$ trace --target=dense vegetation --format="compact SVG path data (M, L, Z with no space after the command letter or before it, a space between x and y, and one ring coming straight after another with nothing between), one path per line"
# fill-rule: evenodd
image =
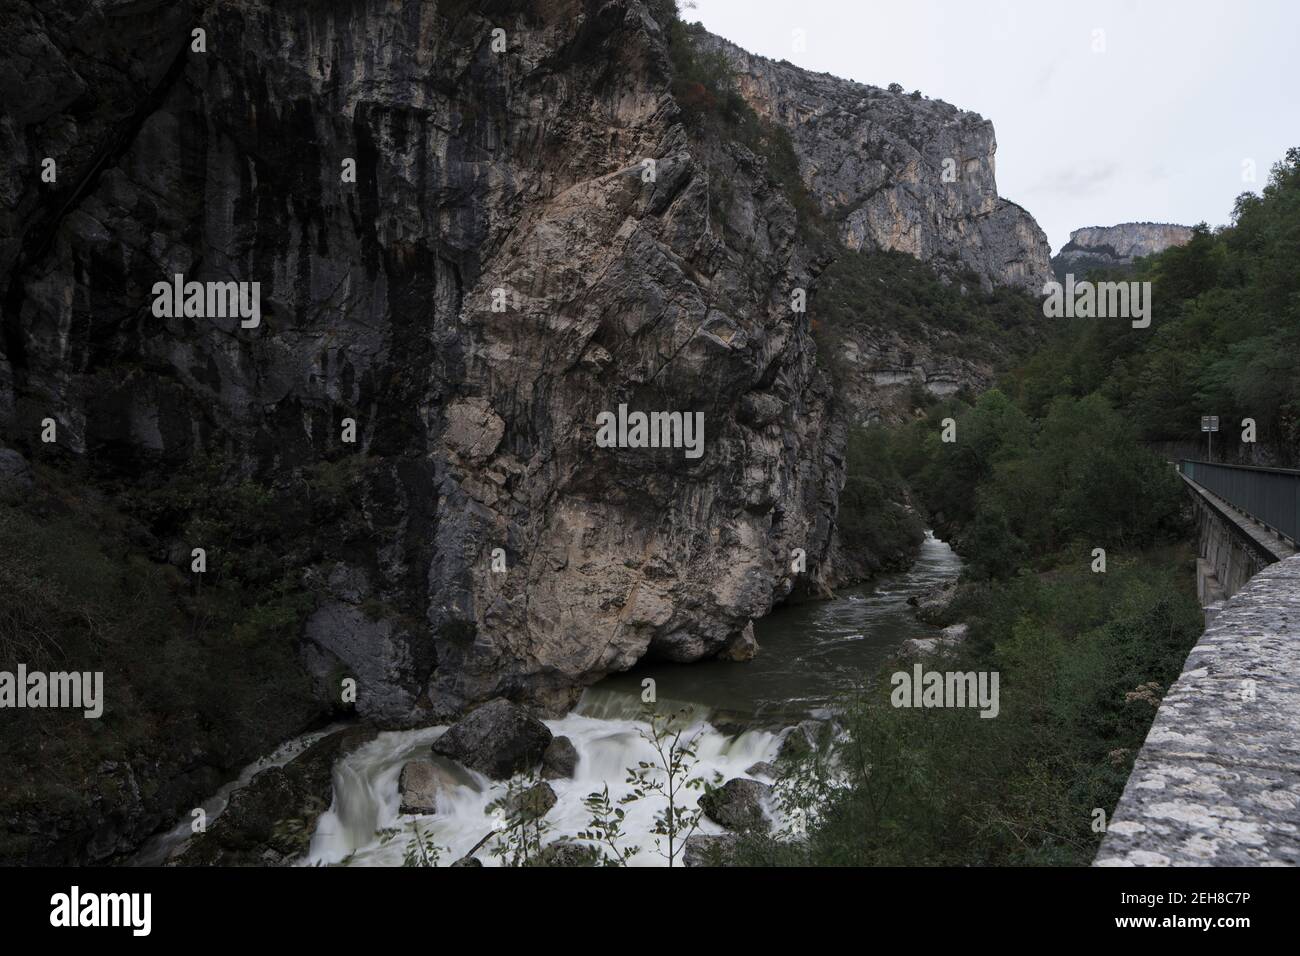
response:
M1261 196L1247 192L1236 201L1232 224L1213 231L1201 224L1188 244L1139 261L1128 280L1152 282L1153 322L1149 329L1133 329L1123 320L1065 320L1057 339L1006 384L1030 415L1040 416L1057 396L1099 394L1136 427L1138 437L1147 440L1195 440L1200 414L1220 414L1224 427L1222 449L1232 451L1240 436L1240 420L1251 417L1257 422L1258 440L1282 460L1294 462L1300 442L1300 148L1293 148L1275 165Z
M894 331L928 342L937 353L958 354L970 359L1002 364L1010 357L1026 357L1034 344L1043 341L1041 305L1027 294L1005 286L983 289L978 277L971 272L946 282L930 265L902 252L841 250L818 279L816 295L816 327L820 354L833 359L841 350L841 339L854 328L866 326Z
M910 566L924 537L924 523L920 514L909 503L909 491L897 468L887 436L882 429L852 428L848 438L845 459L845 482L841 491L837 521L840 541L845 551L844 559L857 564L855 577L865 578L881 570L903 570Z
M0 738L0 759L21 785L3 789L0 817L11 823L0 840L0 859L11 863L54 860L83 861L87 841L110 856L119 832L126 846L217 788L237 768L323 717L326 709L298 661L298 638L316 600L301 571L286 574L285 554L310 567L320 560L314 528L360 534L354 502L357 463L319 464L281 487L234 479L229 469L213 459L201 459L190 469L157 476L142 471L130 482L39 465L34 491L0 495L0 645L0 669L103 671L103 718L86 721L76 709L8 710ZM188 543L203 542L207 572L193 574ZM81 796L95 780L96 810L89 814Z
M956 655L926 665L952 671L997 671L1000 675L999 716L984 720L975 709L896 709L890 704L887 678L870 683L844 702L840 716L849 740L837 749L840 773L831 772L824 753L813 754L788 767L779 788L786 810L801 809L809 839L800 843L750 837L739 851L743 862L827 865L1076 865L1089 863L1102 834L1092 828L1099 808L1109 819L1163 691L1179 672L1188 644L1199 630L1199 608L1186 597L1187 571L1174 552L1159 552L1112 563L1107 575L1092 574L1085 563L1063 568L1048 576L1027 574L969 592L958 611L972 624L971 635Z

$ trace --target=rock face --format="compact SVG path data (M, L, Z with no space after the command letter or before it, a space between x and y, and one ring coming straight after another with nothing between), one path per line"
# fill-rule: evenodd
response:
M850 249L882 249L909 253L943 271L971 270L986 284L1014 285L1035 292L1050 278L1050 247L1044 233L1025 209L997 195L995 176L996 141L991 121L943 102L869 86L755 56L718 37L708 37L711 47L724 52L740 73L741 91L758 113L788 130L799 158L801 176L827 217L837 224L841 241Z
M1131 265L1134 259L1154 254L1189 242L1194 232L1190 227L1166 223L1134 222L1105 227L1085 227L1071 232L1069 241L1052 260L1052 269L1059 281L1064 281L1065 274L1073 274L1076 279L1082 279L1092 269L1113 269Z
M384 727L428 723L501 695L554 712L573 704L581 687L652 654L678 661L753 654L750 621L831 578L844 437L805 314L790 311L790 289L812 287L822 263L801 242L795 211L762 160L741 144L689 134L670 92L671 62L664 30L641 0L499 0L488 17L466 3L278 4L263 0L42 7L21 1L0 18L0 42L17 55L0 68L5 165L0 178L0 437L28 452L137 474L219 459L226 475L215 496L252 477L286 494L313 469L355 467L359 525L318 528L311 547L284 557L285 566L319 601L302 635L304 663L333 700L342 675L357 680L356 710ZM732 50L754 108L791 131L805 180L849 247L897 249L998 282L1038 286L1046 271L1043 235L1024 212L996 195L991 124L952 107L807 73ZM597 447L597 416L618 408L703 414L704 449ZM190 281L259 283L260 322L155 310L153 285L179 275ZM58 445L39 445L40 421L58 420ZM795 547L807 552L809 572L797 578L788 568ZM55 161L57 181L41 181L43 158ZM956 182L941 182L945 158L955 159ZM506 30L506 51L491 49L496 27Z
M639 0L495 3L490 19L461 4L306 6L231 0L202 5L144 0L120 11L44 14L27 4L1 24L6 48L30 51L38 82L0 71L6 111L0 135L17 161L5 167L0 273L6 310L0 369L0 433L32 448L42 418L55 417L66 439L46 453L105 461L127 470L182 467L199 455L221 455L232 475L283 483L322 462L358 461L365 525L341 541L322 528L321 567L339 565L370 583L355 599L341 599L318 573L323 600L305 635L309 668L335 695L340 674L358 679L357 711L389 727L446 718L500 694L560 711L584 686L655 651L686 661L745 646L746 626L801 585L787 570L792 548L804 548L812 567L830 551L842 436L825 412L829 393L804 316L790 314L788 289L814 283L790 204L743 146L691 141L670 94L665 33ZM597 448L596 416L619 406L704 414L704 455L689 460L681 449ZM188 281L260 282L261 325L246 329L234 318L154 316L152 286L179 273ZM709 210L715 176L726 173L734 198L729 241ZM57 160L57 184L39 182L40 157ZM113 93L113 110L96 110L90 88ZM356 420L356 444L340 442L343 418ZM190 49L193 26L206 29L206 52ZM492 28L507 30L508 50L491 50ZM342 182L343 161L356 160L356 182ZM642 179L645 158L657 160L655 181Z
M929 396L948 398L965 389L976 395L992 386L996 380L996 370L990 362L939 350L933 343L880 326L860 326L846 331L840 356L842 372L840 389L849 399L850 414L857 423L867 425L884 422L897 424L912 420L914 392L919 389ZM949 331L945 337L958 341L956 334Z
M551 731L522 708L504 699L496 699L477 708L455 724L431 746L434 752L495 779L504 779L538 764L552 740Z

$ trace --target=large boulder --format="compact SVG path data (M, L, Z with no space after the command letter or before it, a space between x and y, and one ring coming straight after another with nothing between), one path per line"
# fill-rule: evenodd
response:
M251 866L288 865L308 851L318 817L330 806L333 792L333 765L375 737L375 729L364 725L339 730L322 738L283 766L270 766L256 774L246 786L234 790L224 811L203 832L194 834L166 860L168 866Z
M432 752L456 761L493 779L507 779L517 773L537 765L553 738L551 731L523 708L503 698L497 698L477 708L456 723L432 745Z
M744 778L732 778L721 787L702 796L699 803L707 818L730 830L740 832L751 830L770 830L770 822L762 808L771 791L771 787L758 781Z
M449 774L430 760L422 759L409 760L403 767L398 782L400 801L399 812L403 814L433 814L437 812L439 794L456 783Z
M542 778L546 780L573 778L578 761L578 753L571 740L565 736L557 736L552 741L543 754L542 763Z

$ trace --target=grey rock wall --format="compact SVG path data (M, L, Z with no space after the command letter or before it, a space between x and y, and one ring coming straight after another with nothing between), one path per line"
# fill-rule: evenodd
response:
M0 13L0 43L17 53L1 68L0 273L0 435L22 449L128 473L185 468L200 455L223 457L235 475L281 485L319 462L364 457L361 529L317 529L317 563L297 570L322 599L303 636L305 661L324 687L341 673L358 677L360 713L388 725L432 721L497 695L562 710L583 686L652 654L679 661L752 652L750 622L793 593L815 592L835 576L833 539L846 423L830 414L830 388L803 315L790 313L790 289L812 287L821 265L801 243L792 206L761 160L741 145L689 136L668 90L671 67L664 33L639 0L501 0L486 3L70 2L51 9L19 0ZM792 132L807 181L849 246L899 249L997 281L1032 287L1046 274L1045 240L1030 217L995 193L992 125L955 109L739 55L750 101ZM704 414L705 452L597 448L595 417L621 405ZM262 325L244 329L236 319L154 316L150 289L179 272L188 280L260 282ZM59 421L59 446L44 449L35 438L44 417ZM807 551L810 573L798 578L788 570L794 548ZM957 157L960 181L940 185L938 163ZM723 222L709 199L721 177L729 189ZM56 159L58 183L40 182L40 160ZM357 421L357 445L339 442L344 417ZM492 29L506 30L507 50L492 50ZM346 159L356 160L356 182L340 181ZM206 30L206 51L191 48L193 29Z
M725 53L739 73L742 93L760 115L789 130L799 157L802 177L824 212L836 225L841 242L850 249L906 251L943 272L973 271L984 283L1017 286L1036 293L1050 277L1050 249L1045 234L1025 209L998 195L995 171L996 139L991 121L944 102L865 85L750 54L721 38L710 37L709 44Z

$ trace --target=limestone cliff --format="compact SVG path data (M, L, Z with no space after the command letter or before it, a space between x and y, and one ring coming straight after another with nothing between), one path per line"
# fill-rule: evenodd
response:
M1092 269L1114 269L1129 266L1137 258L1155 254L1174 246L1182 245L1190 241L1193 232L1190 227L1166 223L1134 222L1105 227L1086 227L1072 231L1068 242L1052 260L1052 267L1057 278L1063 281L1067 273L1083 278Z
M750 622L790 595L829 581L845 422L830 412L830 388L804 313L790 309L791 290L812 289L826 259L804 245L793 207L763 158L740 143L691 135L670 92L672 65L663 24L641 0L503 0L427 3L138 0L134 3L11 4L0 21L0 39L15 55L0 72L5 152L0 213L0 286L4 291L0 434L33 457L131 477L188 468L200 457L225 463L214 497L245 480L263 482L288 510L304 471L357 460L358 526L306 528L304 547L283 556L286 569L317 601L302 630L303 657L327 697L342 673L358 678L360 712L394 726L438 719L497 694L562 709L582 686L653 653L681 661L751 649ZM791 132L805 181L849 248L897 249L985 282L1034 287L1046 276L1046 243L1031 217L996 194L991 124L947 105L807 73L730 49L753 107ZM705 453L597 446L596 417L619 407L704 414ZM262 320L252 329L231 318L158 315L150 289L177 274L198 282L260 282ZM57 444L38 440L46 418L59 424ZM808 573L790 571L795 548L808 553ZM165 551L184 556L195 542L174 538ZM345 419L356 422L356 444L341 441ZM56 182L41 179L45 158L55 161ZM711 202L725 179L727 203Z
M815 73L748 53L720 38L708 36L703 42L725 53L738 71L742 93L761 115L785 127L793 138L804 180L848 249L904 251L946 273L974 272L986 287L996 284L1016 286L1036 293L1048 278L1050 249L1045 235L1027 211L998 195L995 174L996 139L991 121L943 102Z

